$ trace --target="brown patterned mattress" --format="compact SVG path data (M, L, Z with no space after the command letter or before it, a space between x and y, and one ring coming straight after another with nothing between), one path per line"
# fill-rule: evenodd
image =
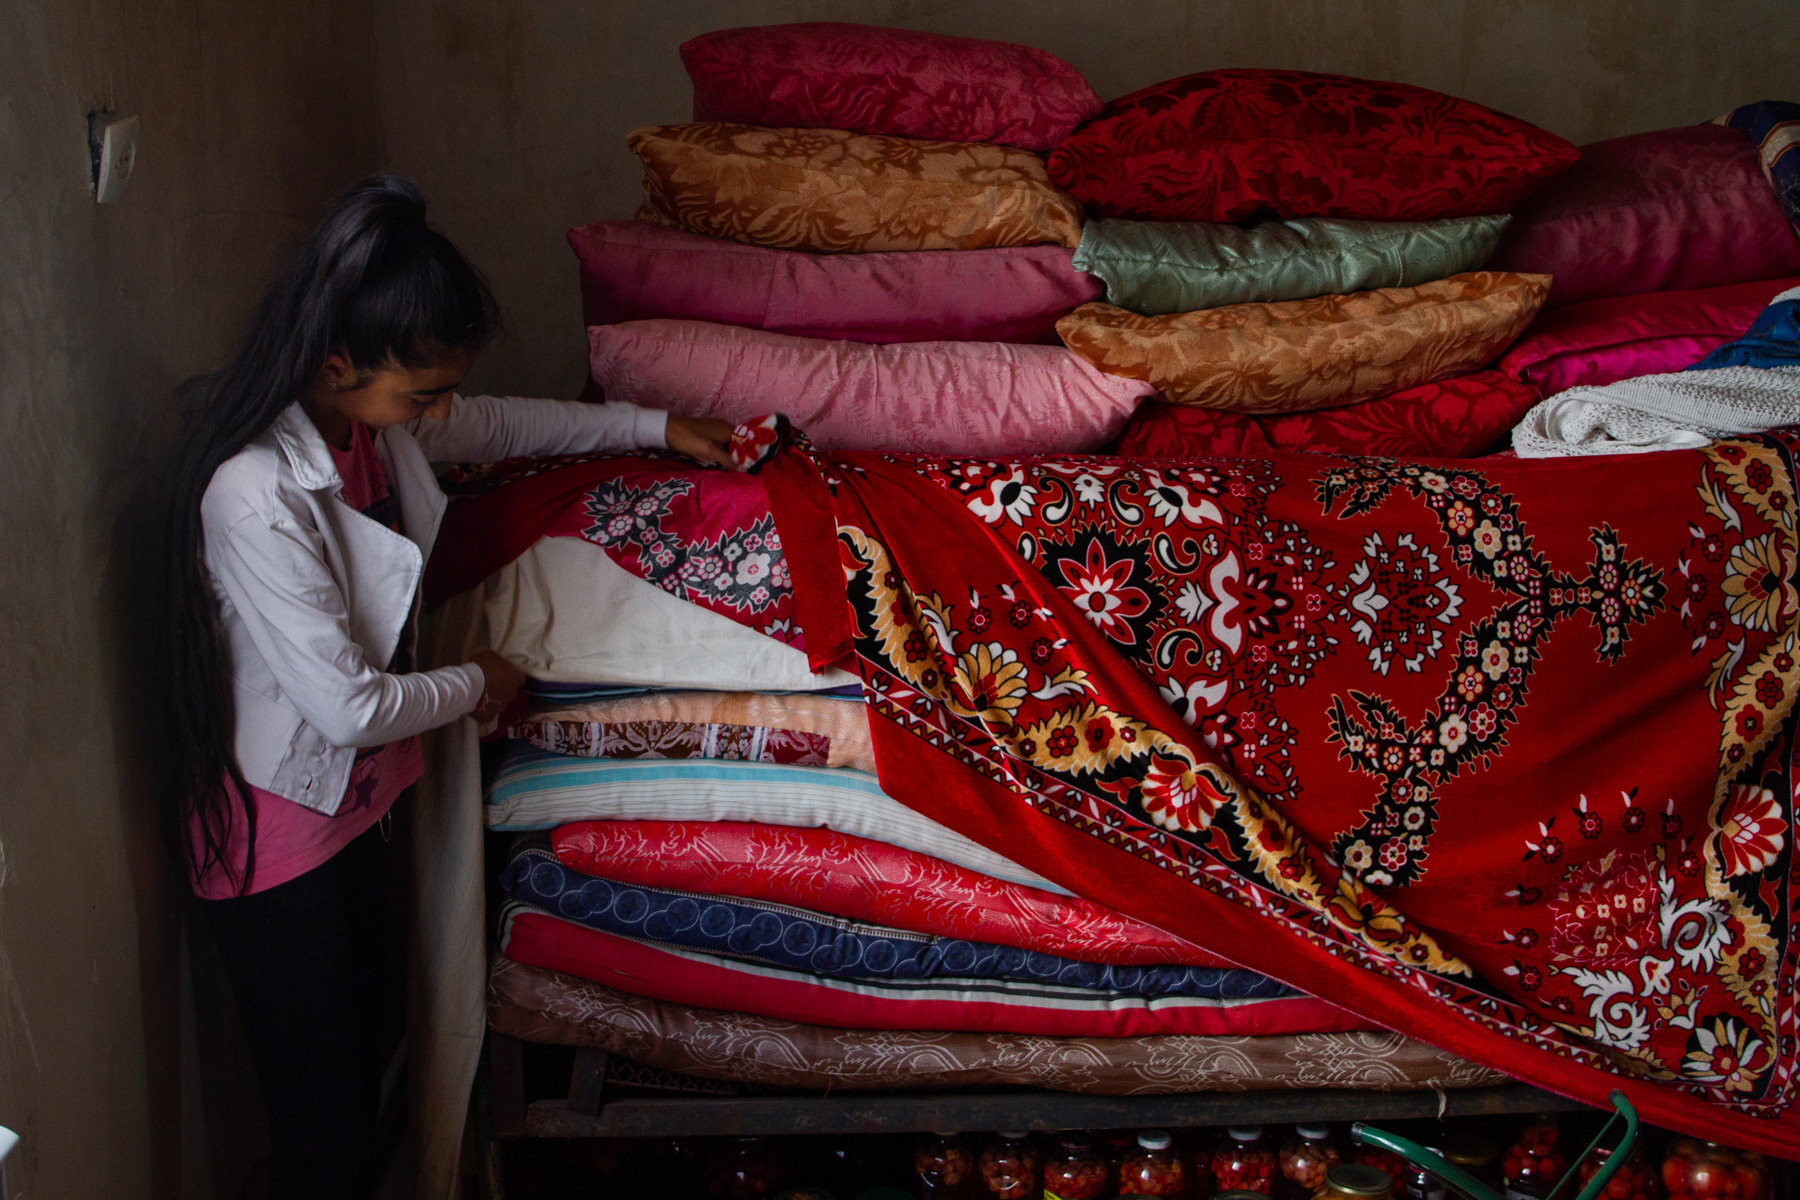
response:
M1014 1085L1099 1095L1130 1095L1313 1088L1380 1090L1460 1089L1510 1082L1504 1075L1394 1033L1349 1032L1260 1037L1173 1036L1103 1039L960 1033L865 1031L806 1025L729 1012L686 1008L626 994L566 974L529 966L495 955L489 979L488 1020L492 1029L532 1042L594 1047L687 1076L782 1087L829 1089L933 1088Z

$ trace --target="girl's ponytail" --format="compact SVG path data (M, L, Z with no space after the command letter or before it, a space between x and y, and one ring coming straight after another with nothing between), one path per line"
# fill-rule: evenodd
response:
M200 503L216 469L265 431L286 408L303 397L332 353L343 353L359 371L430 365L452 350L477 349L497 333L500 319L493 298L479 275L446 238L427 224L425 198L412 183L392 175L378 175L359 183L340 196L262 301L238 355L223 370L188 385L198 401L189 413L164 480L164 576L158 583L158 679L163 701L154 714L166 725L157 741L167 757L161 790L165 833L196 876L219 864L244 891L254 870L254 809L233 800L223 784L229 777L241 798L249 793L233 752L234 721L227 662L219 636L217 606L205 565ZM226 850L241 821L247 850L240 877Z

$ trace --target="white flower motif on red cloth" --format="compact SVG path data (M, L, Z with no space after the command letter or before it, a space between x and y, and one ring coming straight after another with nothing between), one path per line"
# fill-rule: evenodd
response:
M1027 483L1024 468L1015 467L1009 474L994 477L982 490L967 501L968 507L988 524L996 524L1009 519L1014 525L1022 525L1024 519L1033 509L1039 490Z
M1787 827L1779 800L1770 789L1754 785L1734 785L1720 814L1718 830L1720 860L1724 874L1728 877L1763 871L1774 863L1784 846Z
M1102 543L1097 538L1089 544L1084 563L1067 558L1061 562L1061 572L1066 583L1061 589L1084 615L1112 640L1128 645L1136 644L1136 634L1129 622L1145 613L1150 605L1150 596L1143 588L1130 585L1135 560L1125 556L1109 563Z

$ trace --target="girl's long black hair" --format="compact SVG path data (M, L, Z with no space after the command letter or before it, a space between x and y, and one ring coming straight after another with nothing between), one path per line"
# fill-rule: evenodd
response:
M339 196L261 303L239 353L225 369L190 383L187 393L195 398L163 482L165 553L156 649L165 763L161 807L165 833L197 876L220 864L242 894L254 871L255 813L233 751L234 718L229 667L218 624L218 607L204 560L201 500L217 468L255 439L309 390L330 354L344 353L360 374L394 366L415 368L433 365L451 350L478 348L498 331L498 310L484 281L447 238L427 225L425 198L412 183L391 175L375 175ZM226 853L240 821L247 852L240 868Z

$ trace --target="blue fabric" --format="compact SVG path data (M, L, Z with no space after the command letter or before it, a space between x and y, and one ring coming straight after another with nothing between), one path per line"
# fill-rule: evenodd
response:
M579 683L562 683L528 679L524 687L526 694L535 699L569 705L597 702L610 699L656 693L680 693L713 689L671 688L655 688L640 686L615 686ZM864 699L860 685L852 684L839 687L801 692L769 692L765 694L792 695L814 695L832 698Z
M1007 979L1059 985L1140 997L1180 996L1222 1000L1276 999L1299 994L1258 972L1179 966L1135 967L1086 963L1014 948L925 935L850 921L760 901L695 894L617 883L580 873L560 863L542 836L520 838L500 883L509 897L607 933L740 958L831 977L859 979Z
M1686 370L1706 370L1734 366L1767 367L1800 367L1800 299L1780 301L1771 305L1760 314L1744 336L1717 348Z
M1764 171L1789 219L1800 230L1800 104L1777 101L1763 101L1739 107L1720 119L1719 123L1743 130L1757 147Z

